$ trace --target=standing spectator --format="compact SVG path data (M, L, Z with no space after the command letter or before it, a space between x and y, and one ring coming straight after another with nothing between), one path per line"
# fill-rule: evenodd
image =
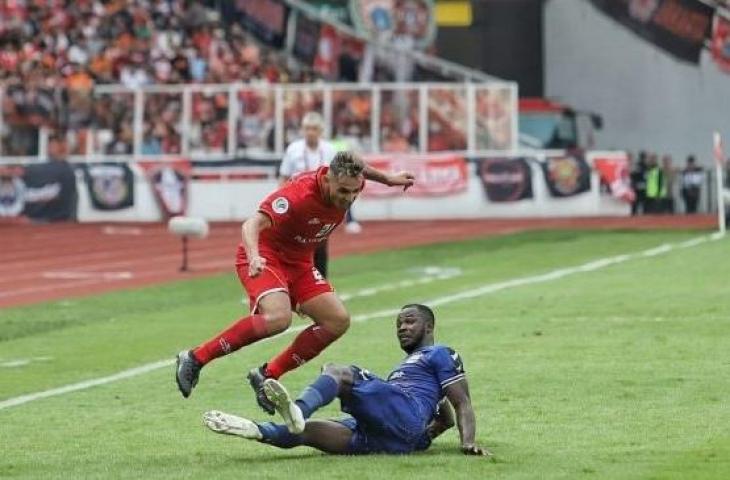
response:
M639 152L637 161L632 166L630 177L631 187L636 194L634 202L632 203L631 210L632 215L636 215L646 213L646 173L647 169L646 160L646 152L643 151Z
M685 168L681 171L680 178L681 195L685 206L685 212L688 214L696 214L701 191L701 187L704 179L704 173L701 167L697 166L695 156L688 156Z
M647 161L646 184L646 194L645 209L646 213L656 214L662 212L662 201L666 196L666 184L663 171L659 166L656 154L650 154Z
M56 173L52 176L57 179L61 186L61 190L57 199L53 200L56 205L51 214L47 215L45 219L49 221L76 221L77 217L78 194L76 183L76 177L73 168L67 161L68 151L67 141L64 135L59 132L50 136L48 144L48 160Z
M675 172L672 165L672 159L670 155L664 155L662 158L662 163L661 167L664 186L662 192L662 196L660 200L660 209L661 213L669 213L673 214L675 212L674 197L674 188Z

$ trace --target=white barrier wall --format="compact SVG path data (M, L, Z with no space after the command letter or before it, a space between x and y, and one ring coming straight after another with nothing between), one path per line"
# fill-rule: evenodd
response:
M469 164L470 171L466 192L440 197L414 197L407 193L390 198L374 198L362 197L355 203L354 214L360 220L398 220L421 219L559 217L602 216L624 216L629 214L629 205L604 193L600 193L598 176L595 172L591 174L591 191L571 197L561 198L550 197L538 165L531 165L533 198L509 203L494 203L487 200L481 181L474 171L474 164ZM187 214L205 218L211 221L232 221L243 220L255 211L260 201L278 185L275 179L262 180L210 181L190 181ZM78 219L82 222L109 221L161 221L162 213L154 197L151 185L139 168L132 166L135 177L135 203L133 207L117 211L101 211L93 209L82 176L77 176L79 199Z
M663 50L638 36L616 21L602 13L587 0L551 0L546 3L544 19L545 51L545 95L580 109L598 112L604 117L604 128L598 137L597 148L617 149L634 151L643 150L673 155L675 166L683 166L687 155L694 154L703 166L712 166L712 131L719 130L725 138L730 138L730 74L720 70L705 48L698 65L687 64L677 60Z

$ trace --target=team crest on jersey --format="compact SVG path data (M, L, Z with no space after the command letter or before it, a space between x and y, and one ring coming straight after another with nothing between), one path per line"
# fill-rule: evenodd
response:
M288 211L289 207L289 203L287 199L283 197L277 197L272 203L272 208L274 212L278 214L282 214Z

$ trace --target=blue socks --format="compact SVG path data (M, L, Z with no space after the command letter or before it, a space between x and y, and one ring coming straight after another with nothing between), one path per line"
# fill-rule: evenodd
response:
M322 374L310 386L306 388L295 402L300 408L305 419L309 418L317 409L332 402L337 395L338 391L338 383L334 378L328 375Z
M262 442L281 448L287 449L299 446L303 444L301 435L290 434L286 425L280 425L270 422L258 423L257 424L262 435Z

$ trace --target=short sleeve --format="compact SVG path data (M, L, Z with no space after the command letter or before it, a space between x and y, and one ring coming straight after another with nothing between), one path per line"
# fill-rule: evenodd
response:
M435 371L436 376L442 390L452 384L457 382L465 377L465 372L462 359L458 353L447 347L440 347L433 352L431 359L432 365Z
M292 216L292 195L285 186L275 191L268 196L259 204L258 211L263 213L270 217L273 225L276 225L281 223Z
M285 177L293 177L295 170L295 158L294 153L295 147L295 143L291 143L287 148L279 168L279 175Z

